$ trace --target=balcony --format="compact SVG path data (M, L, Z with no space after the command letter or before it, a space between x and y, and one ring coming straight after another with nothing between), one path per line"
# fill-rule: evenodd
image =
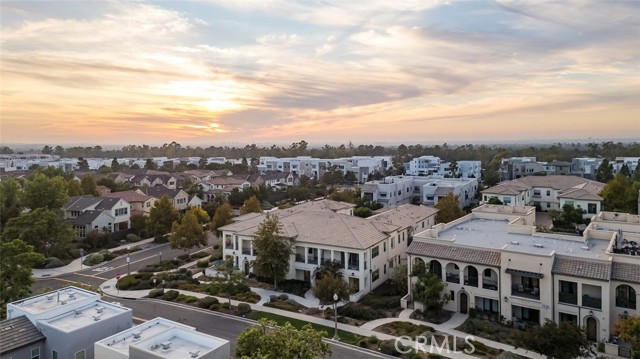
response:
M309 255L308 257L307 255L307 263L310 264L318 264L318 258L317 256L313 256Z
M242 254L245 255L251 255L251 249L249 248L244 248L243 246L242 250Z
M296 256L295 261L299 263L305 263L305 256L302 254L296 254Z
M582 302L582 306L597 309L601 309L602 301L602 299L589 296L590 295L583 295Z
M465 277L464 281L464 285L466 285L474 287L478 287L478 278L476 277Z
M353 262L349 262L348 265L348 270L359 270L359 262L357 261Z
M446 282L459 284L460 282L460 276L459 274L455 274L447 273L446 278Z
M626 308L635 310L637 308L635 298L632 299L634 300L629 300L628 298L624 297L616 297L616 307Z
M498 290L498 286L497 281L484 278L483 279L482 288L496 291Z
M234 246L233 247L233 242L230 240L225 242L225 249L229 249L233 250Z
M577 305L577 293L561 292L559 294L559 303Z
M536 287L531 288L523 287L523 285L513 285L512 287L512 291L511 295L513 296L526 298L530 299L539 300L540 298L540 294L539 289L540 288Z

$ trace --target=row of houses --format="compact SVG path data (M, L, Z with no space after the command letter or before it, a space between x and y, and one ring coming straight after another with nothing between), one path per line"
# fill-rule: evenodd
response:
M551 175L570 175L595 180L597 170L604 160L602 157L592 158L587 157L573 158L571 162L563 161L540 162L536 160L536 157L510 157L512 158L502 158L499 169L499 175L501 180L511 180L529 176L533 176L542 174ZM616 157L611 163L614 175L618 174L623 166L626 165L632 174L637 167L640 157Z
M475 178L480 179L482 175L481 161L471 160L461 160L454 163L445 161L436 156L427 155L414 158L411 161L404 164L405 174L415 176L425 176L431 178Z
M121 305L102 300L100 294L75 287L67 287L62 289L31 297L7 304L7 319L0 322L0 358L25 359L45 358L100 359L155 359L192 358L225 359L230 358L230 343L226 340L197 332L196 328L159 317L133 327L132 310Z

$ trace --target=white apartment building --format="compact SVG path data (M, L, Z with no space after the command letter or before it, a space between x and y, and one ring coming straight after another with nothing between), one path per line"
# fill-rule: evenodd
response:
M353 216L353 204L328 200L308 202L288 209L271 212L272 215L277 215L282 226L280 235L295 241L292 257L284 260L290 260L290 270L285 279L305 280L313 284L312 274L317 267L327 261L337 261L344 266L344 278L349 284L352 301L356 301L391 277L396 267L404 261L407 246L416 228L427 228L434 223L437 210L422 206L407 205L396 208L366 219ZM252 271L251 264L258 254L253 246L253 235L265 218L266 214L249 214L235 218L237 222L220 228L224 242L223 256L233 256L235 265L247 274Z
M359 156L331 159L325 159L315 158L308 156L302 156L282 158L264 156L260 158L257 169L261 171L276 171L289 172L295 175L300 176L304 175L319 180L326 171L328 169L334 166L344 174L349 171L354 173L359 182L365 182L369 175L377 171L381 173L388 169L393 167L392 156Z
M67 287L62 289L35 296L7 304L7 319L25 316L46 338L42 352L37 357L50 358L60 358L89 359L94 358L94 342L127 329L132 326L132 310L100 300L100 294L75 287ZM10 335L9 332L1 335Z
M441 199L451 192L459 197L460 206L463 208L469 206L473 203L478 187L478 180L473 178L431 178L419 176L389 176L382 180L368 181L361 188L361 192L362 198L383 204L385 206L395 206L410 203L433 206Z
M446 224L442 223L415 235L407 251L410 263L424 262L428 271L441 277L446 283L445 293L451 296L444 309L465 313L471 308L503 317L514 322L514 326L541 325L546 318L557 322L572 321L586 328L587 337L594 341L608 341L614 333L615 324L622 318L640 314L637 304L640 291L640 216L620 213L602 212L595 216L581 237L535 232L535 207L491 205L483 205L464 217ZM403 306L420 308L421 304L416 302L411 289L402 302ZM607 343L607 352L619 354L613 344ZM416 278L409 276L409 283L415 283Z
M573 175L595 180L596 173L598 168L601 164L604 158L592 158L582 157L580 158L573 158L571 162L571 174Z
M186 358L213 359L227 359L231 357L229 341L195 331L196 328L162 318L156 318L138 325L98 341L94 343L95 359L161 359Z
M616 174L620 173L620 168L621 170L622 166L626 164L629 170L632 175L634 174L640 160L640 157L616 157L615 161L611 161L612 167L613 165L614 174Z
M486 203L493 197L498 198L504 205L517 206L532 205L542 211L561 210L565 204L578 206L587 212L583 216L589 218L601 211L603 198L598 195L604 187L602 183L579 177L573 176L551 175L547 176L531 176L503 182L495 186L482 191L481 203Z
M452 173L451 168L451 162L442 161L439 157L428 155L430 156L421 156L413 159L409 162L405 164L405 172L407 175L420 176L424 176L432 178L475 178L480 179L482 174L481 161L476 161L466 160L456 161L457 171L456 173Z

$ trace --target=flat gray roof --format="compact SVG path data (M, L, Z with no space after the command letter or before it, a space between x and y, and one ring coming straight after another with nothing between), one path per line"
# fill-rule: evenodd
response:
M532 235L508 233L507 228L508 220L472 219L461 223L439 233L438 240L445 241L452 241L456 244L496 250L504 249L517 252L541 255L549 255L554 251L558 255L573 256L584 258L601 259L609 258L606 252L609 241L590 239L585 243L582 237L563 235L539 233ZM588 250L582 248L589 246Z

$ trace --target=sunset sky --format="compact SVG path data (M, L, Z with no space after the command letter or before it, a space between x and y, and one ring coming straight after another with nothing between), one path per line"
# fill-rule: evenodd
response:
M0 33L1 143L79 144L88 145L160 144L176 140L183 145L214 145L224 143L289 143L303 139L318 146L327 143L421 143L550 140L602 138L640 138L640 1L372 1L209 0L205 1L2 1Z

